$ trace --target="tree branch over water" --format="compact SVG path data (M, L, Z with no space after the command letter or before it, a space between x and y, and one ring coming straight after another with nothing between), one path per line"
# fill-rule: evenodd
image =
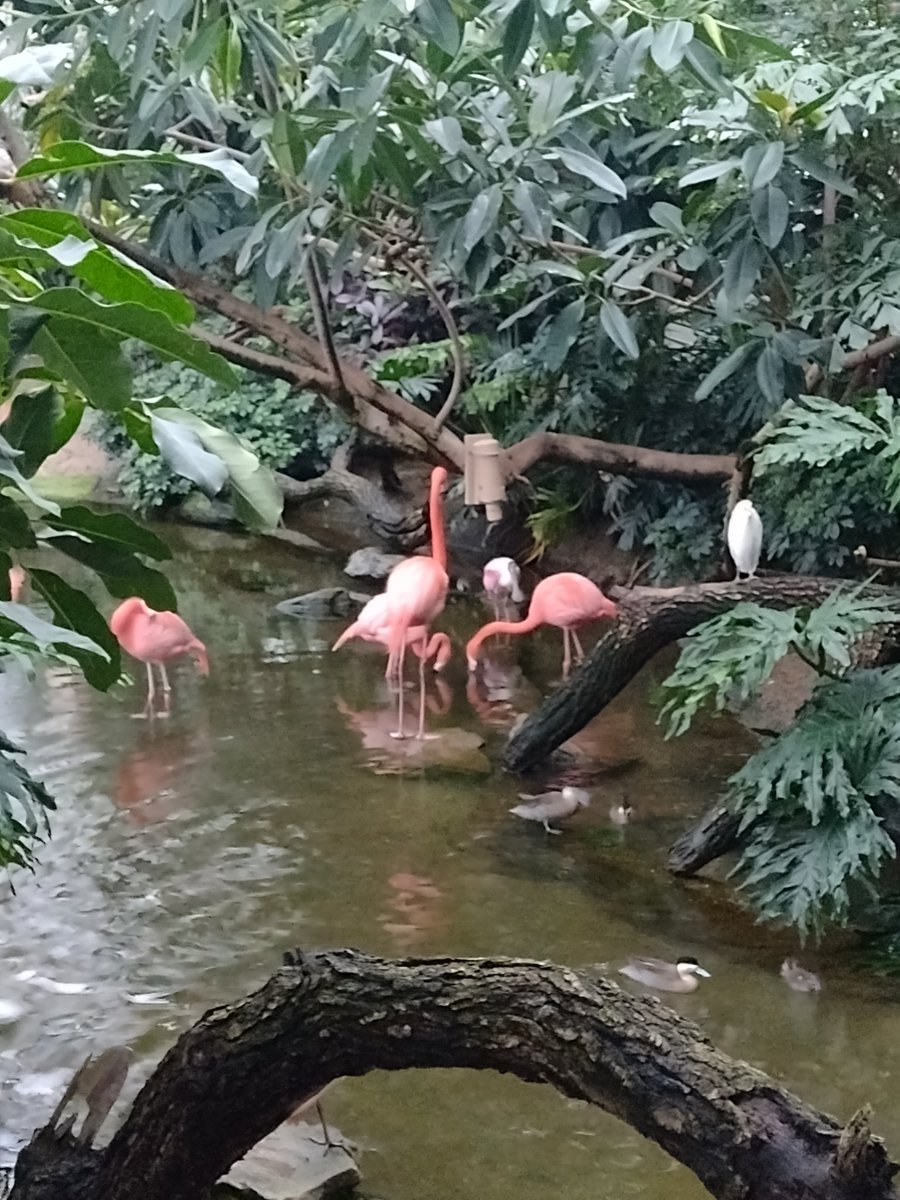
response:
M697 1175L713 1196L733 1200L899 1200L891 1182L896 1170L863 1115L844 1131L835 1120L806 1106L766 1075L717 1051L698 1028L651 998L631 996L607 980L547 963L513 959L381 959L347 949L286 956L286 965L258 991L236 1003L211 1010L178 1040L139 1094L128 1117L105 1151L93 1151L45 1127L20 1154L12 1200L191 1200L207 1200L214 1184L237 1160L332 1079L380 1070L459 1067L494 1070L553 1086L567 1096L599 1106L659 1144Z
M685 636L693 628L743 602L753 602L782 610L800 604L819 604L833 593L838 580L808 576L781 575L736 582L710 583L664 589L639 587L634 589L614 588L611 593L619 605L619 617L567 683L554 690L511 737L504 752L504 766L513 771L523 771L537 764L584 727L610 703L660 650ZM899 600L900 590L869 584L861 594Z

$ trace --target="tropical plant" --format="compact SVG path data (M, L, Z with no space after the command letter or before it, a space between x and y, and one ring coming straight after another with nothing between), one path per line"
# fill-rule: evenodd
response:
M622 0L522 0L462 8L448 0L370 0L365 5L235 5L195 0L127 0L113 7L33 0L6 29L7 46L19 55L55 55L54 78L21 119L40 154L19 169L19 188L42 178L59 204L90 205L119 249L179 285L198 302L246 323L278 349L281 358L225 337L219 347L237 363L309 386L342 414L400 447L462 466L462 434L473 421L495 424L511 447L509 476L571 458L615 475L619 464L604 438L660 449L733 453L790 395L860 389L900 338L892 223L899 53L877 5L838 7L824 0L787 15L781 5L677 0L644 8ZM429 422L437 379L446 393L450 369L446 353L412 386L387 374L334 373L320 344L264 310L306 288L314 245L333 317L349 307L370 318L370 334L351 346L367 363L397 339L455 343L438 296L466 335L507 336L502 370L470 362L471 384L446 424ZM397 330L397 278L443 328ZM666 405L665 366L676 359L690 371L684 401ZM673 467L651 455L640 468L658 481ZM236 305L237 286L249 286L256 304ZM803 557L799 534L783 548L787 557ZM645 522L664 521L672 495ZM696 477L724 478L725 463ZM651 397L662 417L644 422ZM647 508L642 486L629 499ZM527 441L546 429L554 440Z
M880 822L885 806L900 805L900 667L852 670L852 642L875 627L900 621L900 605L868 597L857 590L838 590L817 608L797 607L779 612L747 602L691 631L675 670L662 685L664 701L660 714L670 737L684 733L702 708L720 712L757 695L778 661L791 651L812 666L820 680L790 728L767 741L727 783L726 802L740 818L741 851L734 873L761 918L794 924L802 936L821 934L829 923L846 924L854 897L874 892L884 863L895 855L894 845Z

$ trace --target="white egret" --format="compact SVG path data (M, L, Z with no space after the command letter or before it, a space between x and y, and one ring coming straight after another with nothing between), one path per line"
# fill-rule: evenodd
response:
M736 579L740 579L742 573L752 578L755 574L761 554L763 534L763 528L761 519L751 500L743 499L736 503L730 515L727 527L727 545L736 568Z

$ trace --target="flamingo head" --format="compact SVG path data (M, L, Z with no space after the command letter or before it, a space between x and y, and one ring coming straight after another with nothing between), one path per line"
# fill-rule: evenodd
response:
M449 639L445 637L441 641L439 648L434 661L433 670L438 673L446 666L452 656L452 646Z
M199 673L205 676L209 676L209 664L208 657L205 645L197 639L188 649L188 653L194 662Z

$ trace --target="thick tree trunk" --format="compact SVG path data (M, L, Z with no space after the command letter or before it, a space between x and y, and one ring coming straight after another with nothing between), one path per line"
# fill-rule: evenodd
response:
M833 579L787 575L753 579L748 581L703 584L669 589L640 588L612 590L621 612L618 619L567 683L554 691L511 737L504 752L504 766L513 771L523 771L537 764L594 718L661 649L685 636L691 629L746 600L782 609L801 604L818 604L833 592L839 581ZM872 585L865 592L897 600L898 590Z
M286 956L289 963L256 993L237 1003L210 1011L174 1045L138 1096L130 1114L105 1151L92 1152L42 1129L19 1157L12 1200L207 1200L214 1182L304 1100L339 1076L359 1076L372 1070L463 1067L512 1073L527 1081L550 1083L568 1096L595 1104L633 1126L695 1172L714 1197L732 1200L899 1200L891 1182L896 1170L862 1114L844 1131L833 1119L806 1106L764 1074L715 1050L699 1029L653 999L631 996L606 980L549 964L519 960L381 960L351 950Z

